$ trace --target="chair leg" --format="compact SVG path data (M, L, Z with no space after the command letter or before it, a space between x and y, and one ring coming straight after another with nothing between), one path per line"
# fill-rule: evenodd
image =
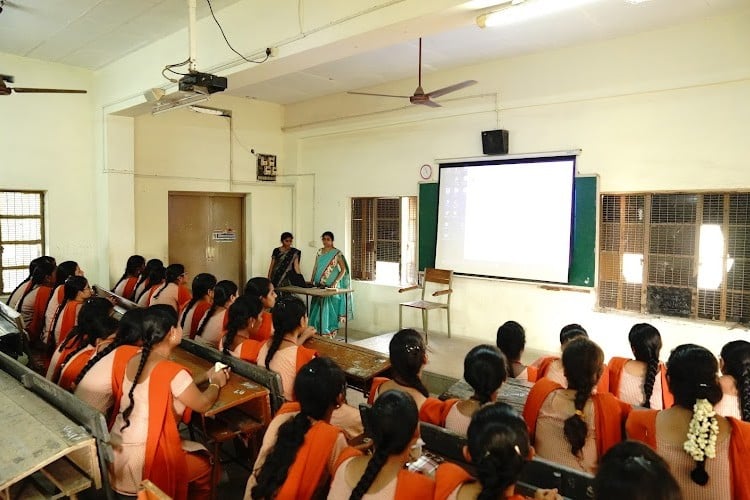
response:
M423 329L425 337L425 344L428 344L428 310L424 309L422 311Z
M451 329L450 312L450 308L446 308L447 320L447 328L448 338L452 337L451 336Z
M399 330L403 329L402 328L402 322L403 310L403 306L401 305L399 305Z

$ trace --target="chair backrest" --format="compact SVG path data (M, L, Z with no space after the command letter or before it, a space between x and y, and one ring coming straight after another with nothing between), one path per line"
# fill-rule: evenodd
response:
M435 285L437 285L437 289L450 289L452 284L453 271L449 270L430 268L426 268L424 274L422 286L422 299L424 300L426 295L428 292L428 283ZM450 294L448 294L446 301L450 302Z
M524 468L519 483L528 485L537 488L548 489L557 488L559 494L565 498L580 500L594 499L593 482L595 476L539 457L534 457Z
M424 422L420 422L420 429L421 439L425 442L425 446L428 450L445 458L455 463L469 467L472 465L466 461L463 453L463 448L467 443L466 438L445 429L445 428Z

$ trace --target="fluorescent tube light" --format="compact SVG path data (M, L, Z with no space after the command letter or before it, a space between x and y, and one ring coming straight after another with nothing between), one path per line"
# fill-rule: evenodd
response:
M161 101L157 102L157 103L152 110L152 115L157 115L172 110L182 108L201 102L203 102L209 99L209 95L197 93L196 94L188 95L177 100Z

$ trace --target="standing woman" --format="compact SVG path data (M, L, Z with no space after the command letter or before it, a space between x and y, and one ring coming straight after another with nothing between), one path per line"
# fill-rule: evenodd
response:
M317 253L311 281L314 285L332 288L350 288L350 277L349 268L343 253L333 246L334 236L332 232L326 230L321 237L323 246ZM352 311L353 307L351 297L348 302L349 310L347 310L345 297L341 294L327 297L312 297L310 305L310 324L321 334L335 336L339 327L340 318L347 320L353 317Z
M613 357L608 364L609 376L609 391L623 402L636 406L642 406L647 408L660 409L671 407L673 403L673 398L666 382L666 371L664 366L659 360L662 341L659 331L648 323L634 324L629 333L629 342L635 359L631 360L624 358Z
M218 282L214 288L213 303L203 317L197 330L194 338L217 349L222 338L228 323L228 318L227 311L237 297L238 286L233 282L228 280L223 280Z
M44 316L46 305L51 295L55 281L56 269L57 266L50 260L42 260L35 266L30 279L29 284L17 303L15 308L22 316L31 343L34 344L40 339L43 328L44 320Z
M139 277L133 296L133 301L139 303L139 300L143 293L151 288L156 282L152 283L150 278L153 271L155 270L164 268L163 262L159 259L149 259ZM163 279L162 275L161 279Z
M166 268L165 277L165 282L151 297L149 301L149 306L163 304L173 307L176 313L179 313L184 306L191 300L191 296L190 292L185 285L187 281L185 269L182 264L171 264Z
M56 311L59 305L64 300L64 284L70 276L84 276L84 273L76 261L64 261L57 266L55 287L49 298L45 311L44 323L41 337L43 342L47 343L48 339L49 329L53 320Z
M92 290L86 278L82 276L71 276L66 280L64 288L64 297L56 311L50 326L50 334L48 340L48 345L52 351L62 342L77 323L77 318L84 301L92 296Z
M244 289L244 294L258 297L262 304L263 309L262 316L262 322L252 338L259 341L264 341L269 339L273 334L273 321L271 311L275 305L277 297L274 284L269 279L261 277L250 278Z
M730 342L723 346L720 356L720 368L722 375L719 379L723 395L721 401L714 406L717 414L727 417L732 417L746 421L750 421L750 343L742 340Z
M180 314L180 325L185 336L193 340L195 336L205 313L210 309L213 302L214 288L218 282L214 275L207 273L200 273L193 278L191 289L192 293L192 297Z
M113 379L119 382L115 396L115 420L111 431L112 437L122 444L114 449L114 460L112 470L112 486L119 494L135 496L142 480L148 479L170 497L177 500L211 498L211 467L208 457L201 452L185 452L178 428L180 418L189 416L188 408L202 413L211 408L229 377L229 369L215 370L214 366L205 373L210 385L203 391L196 386L190 373L181 365L168 359L182 340L182 333L177 322L177 314L170 306L158 305L149 308L144 314L143 323L144 341L142 351L128 360L114 364Z
M145 268L146 263L144 257L140 255L132 255L127 259L125 271L122 276L112 289L112 292L120 296L132 301L135 293L135 290L141 275Z
M301 251L293 247L292 248L293 238L292 232L283 232L280 237L281 247L274 248L268 273L268 278L276 288L290 285L290 273L301 274L300 267Z

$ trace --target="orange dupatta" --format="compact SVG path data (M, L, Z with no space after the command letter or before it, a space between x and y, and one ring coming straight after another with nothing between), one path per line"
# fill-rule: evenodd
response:
M201 321L206 313L211 307L210 303L204 300L202 300L195 305L195 308L191 319L189 336L193 340L199 327Z
M625 364L630 359L618 357L614 357L610 361L607 366L609 373L609 392L617 397L622 373ZM662 392L662 403L664 408L670 408L674 403L674 398L669 388L666 377L666 371L663 363L659 363L659 367Z
M62 311L60 311L61 316L57 324L59 335L54 345L59 345L63 343L69 333L76 324L79 310L81 303L71 300L65 305ZM55 332L50 332L53 339L55 338Z
M240 344L240 350L239 355L240 359L256 364L257 362L259 352L262 347L265 343L257 341L258 340L247 339Z
M375 397L381 385L392 379L385 377L374 377L370 387L370 391L368 395L368 401L367 399L368 404L373 405Z
M137 277L131 277L127 279L123 288L122 295L125 299L132 300L133 295L139 278Z
M252 338L252 339L260 341L265 341L271 338L273 334L273 330L272 315L270 312L264 311L262 313L262 322L260 327Z
M445 426L446 417L455 404L460 400L456 399L449 399L445 401L442 401L436 398L428 397L419 410L419 420L425 422L443 427Z
M96 350L92 345L78 352L65 362L62 366L57 384L64 389L71 392L75 389L72 386L78 375L94 355Z
M36 341L40 338L43 328L46 309L46 305L54 288L42 285L37 288L33 309L32 317L30 323L26 329L32 342Z
M435 480L435 500L446 500L454 490L464 484L476 480L468 472L459 466L448 462L439 465L436 471Z
M114 349L113 353L113 363L111 381L112 394L115 396L114 400L114 404L108 425L109 430L111 430L116 417L119 412L120 398L116 395L121 395L125 371L129 360L140 351L140 347L129 345L123 345Z

